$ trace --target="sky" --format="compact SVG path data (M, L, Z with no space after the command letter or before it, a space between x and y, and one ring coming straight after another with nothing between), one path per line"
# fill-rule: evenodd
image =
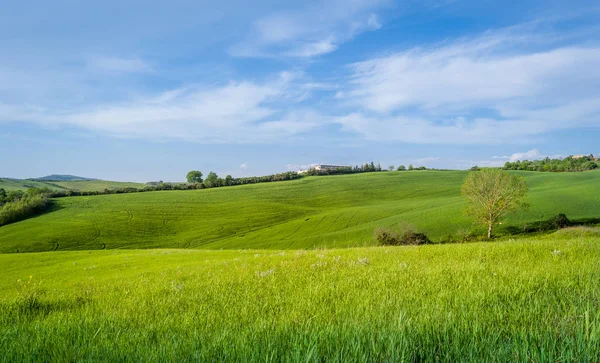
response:
M32 0L0 2L0 177L27 178L53 174L68 174L119 181L182 181L189 170L214 171L220 175L253 176L302 169L317 163L351 165L373 161L385 167L411 164L435 168L466 169L474 165L499 166L508 161L600 153L600 7L594 0L538 0L513 2L484 0L405 0L203 1L106 0L101 2Z

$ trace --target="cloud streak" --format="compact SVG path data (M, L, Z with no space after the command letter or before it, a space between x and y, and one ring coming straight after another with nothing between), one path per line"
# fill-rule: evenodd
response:
M248 57L312 57L329 53L337 49L339 45L350 40L358 34L379 29L382 25L376 13L382 7L390 2L386 0L322 0L312 3L297 3L308 4L294 10L270 13L254 21L249 37L230 48L230 53L235 56Z
M595 70L600 62L600 47L589 45L559 46L545 43L541 49L538 35L518 33L518 28L513 28L470 39L462 39L426 47L419 47L350 65L351 75L345 92L339 92L337 98L354 111L335 120L346 130L357 133L369 139L392 140L419 143L444 143L455 144L517 142L548 132L576 127L595 127L600 113L600 74Z

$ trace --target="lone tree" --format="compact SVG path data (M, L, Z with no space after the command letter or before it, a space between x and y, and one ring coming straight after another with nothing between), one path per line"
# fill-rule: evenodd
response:
M188 172L186 177L188 183L202 183L203 179L202 178L203 175L202 172L195 170Z
M509 173L498 169L485 169L478 172L473 172L468 175L462 187L462 193L468 200L467 213L488 227L488 238L491 238L492 234L493 225L501 220L506 215L515 211L525 205L522 201L527 191L527 186L524 178Z

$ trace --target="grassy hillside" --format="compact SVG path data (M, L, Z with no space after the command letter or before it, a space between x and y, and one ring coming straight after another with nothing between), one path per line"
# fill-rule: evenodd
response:
M0 187L8 191L13 190L25 190L32 187L42 188L46 187L52 190L94 191L103 191L106 189L129 188L142 188L146 186L144 183L123 182L96 180L84 180L62 181L44 181L32 180L10 179L0 179Z
M600 237L579 238L576 231L543 238L502 242L390 248L384 247L303 251L244 250L232 251L156 250L64 252L0 255L0 341L1 361L336 361L600 361Z
M46 182L29 180L13 179L4 179L0 178L0 188L7 190L5 191L20 190L25 190L29 188L35 187L40 189L45 187L54 190L63 190L62 188L49 184Z
M56 211L0 228L0 252L14 252L117 248L198 248L213 249L230 248L281 249L360 246L372 244L373 229L379 226L391 226L403 221L411 222L436 241L471 227L471 222L463 216L464 202L459 189L467 172L453 172L413 171L303 178L295 181L189 191L171 191L57 199ZM530 190L528 201L533 207L516 215L499 228L499 233L514 225L521 228L528 223L549 218L559 213L565 213L571 218L600 217L600 172L552 174L548 173L519 172L526 177Z
M147 185L143 183L125 182L110 181L100 180L77 180L73 181L56 181L52 183L70 190L79 191L103 191L106 189L131 188L143 188Z

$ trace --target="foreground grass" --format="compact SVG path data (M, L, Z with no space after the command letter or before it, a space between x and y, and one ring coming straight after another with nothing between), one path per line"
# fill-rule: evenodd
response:
M572 231L567 239L557 236L508 242L388 248L384 247L303 251L246 250L242 251L149 250L69 252L0 255L0 361L136 360L205 361L350 361L482 361L599 361L600 355L600 237L583 237Z
M463 215L464 199L460 194L460 188L467 172L408 171L322 177L310 177L292 181L201 190L156 192L56 199L56 211L0 228L0 253L127 248L278 249L353 247L371 245L374 228L395 225L404 221L413 224L436 242L472 229L472 221ZM600 217L600 172L572 173L553 173L519 172L527 178L530 191L527 201L532 207L515 215L495 231L503 235L511 228L522 231L524 225L564 213L571 219Z

